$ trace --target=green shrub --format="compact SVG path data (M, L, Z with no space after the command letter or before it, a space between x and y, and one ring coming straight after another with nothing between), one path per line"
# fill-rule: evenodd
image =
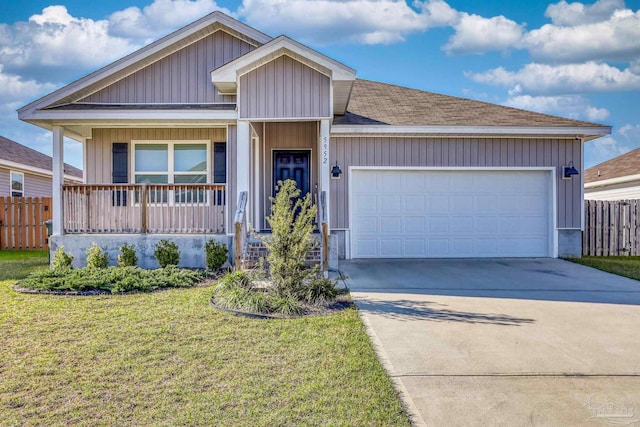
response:
M72 262L74 258L73 255L69 254L64 251L64 246L60 246L54 253L52 264L53 270L67 270L72 268Z
M217 243L213 238L207 242L205 246L206 254L206 266L209 271L216 271L220 270L228 258L228 249L226 245L221 243Z
M180 255L178 246L173 242L163 239L158 242L155 247L154 255L159 265L163 268L172 265L177 266L179 262Z
M201 272L171 267L155 270L146 270L130 266L128 267L109 267L101 269L89 268L72 270L68 269L46 270L38 271L33 273L20 283L22 287L34 289L61 291L79 291L100 290L118 293L136 291L149 291L161 288L169 288L192 287L201 280L203 276Z
M125 244L118 249L122 252L118 255L118 266L123 267L133 267L137 266L138 258L136 254L135 247L134 245L129 245Z
M91 268L100 269L106 268L108 264L108 254L101 249L96 243L93 243L91 247L86 251L87 257L87 268Z
M306 261L309 254L317 247L318 243L312 234L314 229L314 221L317 209L311 202L311 196L310 192L300 199L301 190L296 188L296 182L291 180L277 182L280 188L276 196L271 198L272 204L272 214L266 218L272 230L271 237L265 239L264 243L268 251L267 260L269 267L270 277L277 294L285 296L299 294L300 290L304 283L314 273L308 267Z
M339 291L336 287L336 282L331 279L319 276L319 277L314 278L309 282L305 288L303 297L306 302L313 304L323 304L334 300L338 295Z

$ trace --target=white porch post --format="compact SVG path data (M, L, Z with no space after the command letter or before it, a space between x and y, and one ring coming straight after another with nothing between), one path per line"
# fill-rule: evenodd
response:
M62 226L63 222L63 211L62 188L64 180L64 134L62 126L53 126L52 131L53 159L52 170L53 174L52 183L52 196L53 210L52 214L53 222L53 235L62 235L64 231Z
M330 124L329 120L320 120L320 128L318 145L319 153L320 153L319 158L320 191L326 191L327 197L326 201L327 207L327 219L329 219L330 187L331 178L330 177L330 173L332 165L330 163Z
M247 121L237 121L237 143L236 186L236 191L238 195L244 191L249 191L250 187L250 170L251 136L249 122Z

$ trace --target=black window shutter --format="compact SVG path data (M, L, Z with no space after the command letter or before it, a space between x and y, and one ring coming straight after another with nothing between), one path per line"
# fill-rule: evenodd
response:
M128 177L128 171L129 167L128 162L128 143L117 143L112 143L112 183L117 184L126 184L129 182ZM112 198L113 206L127 206L127 191L114 191Z
M214 158L213 173L214 183L222 184L226 183L226 171L227 167L226 154L226 142L215 142L214 145ZM221 205L225 204L225 195L223 191L219 190L217 192L217 204Z
M226 142L215 142L214 145L214 163L213 167L214 177L214 183L226 183Z

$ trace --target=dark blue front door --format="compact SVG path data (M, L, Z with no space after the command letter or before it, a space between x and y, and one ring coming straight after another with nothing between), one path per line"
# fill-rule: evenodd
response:
M301 196L306 195L310 189L310 151L288 151L274 151L273 168L273 186L273 195L275 196L278 181L283 181L290 179L296 182L297 188L301 190Z

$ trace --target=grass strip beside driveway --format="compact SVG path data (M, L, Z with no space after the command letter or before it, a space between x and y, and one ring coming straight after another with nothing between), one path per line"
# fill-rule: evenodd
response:
M603 271L638 280L640 280L640 256L584 256L581 258L568 258L567 260L580 264L595 268Z
M214 310L209 304L212 288L176 289L153 293L112 296L75 297L19 294L11 289L14 279L0 282L0 400L1 425L355 425L409 425L409 421L386 374L378 361L355 308L332 316L269 321L241 318ZM0 270L11 260L0 260Z

